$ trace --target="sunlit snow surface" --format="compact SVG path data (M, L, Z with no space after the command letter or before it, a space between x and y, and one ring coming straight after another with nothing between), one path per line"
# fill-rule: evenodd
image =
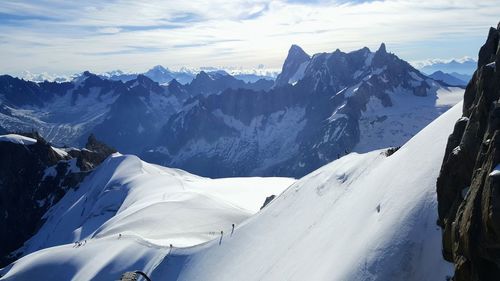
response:
M37 234L18 251L24 254L35 252L16 262L4 278L16 280L26 280L38 276L44 276L44 280L117 280L124 269L147 269L153 260L163 258L171 243L175 248L187 247L202 243L220 236L220 231L230 231L233 223L237 225L259 210L268 195L278 195L296 180L287 178L239 178L211 179L195 176L180 170L166 168L144 162L135 156L115 154L109 158L75 191L69 191L45 216L47 221ZM81 241L85 244L75 248L74 241ZM54 272L54 267L58 267L58 272Z
M1 135L0 138L0 142L9 142L17 144L30 145L35 144L36 142L36 140L32 138L26 137L21 135L13 134L9 134L5 135Z
M207 192L217 181L200 178L178 170L167 169L144 163L135 157L115 155L78 190L67 195L48 214L49 220L39 233L25 247L28 252L51 245L68 244L38 251L21 259L1 272L5 276L2 280L28 280L42 276L48 280L116 280L126 270L143 270L155 280L400 280L445 280L452 271L452 266L444 261L441 255L441 231L436 225L437 211L435 184L445 149L447 138L461 113L461 103L433 122L390 157L386 157L383 150L362 154L352 153L313 172L292 185L263 210L243 222L259 205L242 203L249 195L240 184L249 179L221 179L218 191ZM275 185L275 193L294 181L273 178L264 189L265 179L250 179L264 190ZM223 189L225 183L228 189L239 185L243 192L237 195ZM87 244L73 249L72 240L87 239ZM236 221L237 227L232 235L230 224ZM208 243L186 247L209 239ZM165 244L174 243L172 251ZM220 240L220 230L225 232Z
M435 184L445 149L447 139L461 113L461 102L428 126L390 157L384 157L382 150L360 155L353 153L315 171L300 180L289 188L266 208L237 229L232 237L227 236L220 246L217 241L189 250L177 250L159 265L153 274L153 280L408 280L446 280L446 275L451 275L452 266L444 261L441 254L441 232L436 224L437 212Z

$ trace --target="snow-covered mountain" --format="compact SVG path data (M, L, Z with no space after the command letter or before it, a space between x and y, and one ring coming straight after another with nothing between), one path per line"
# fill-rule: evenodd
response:
M270 80L260 79L252 83L245 82L236 78L224 71L218 71L208 72L202 71L197 74L193 81L186 86L186 90L193 96L207 96L216 93L220 93L228 89L248 89L258 91L265 91L270 89L274 83L274 82Z
M223 72L228 73L235 78L246 83L253 83L262 80L274 81L277 75L276 71L261 68L253 69L228 69L209 67L205 67L198 69L192 69L183 67L178 70L171 70L160 65L157 65L143 73L128 73L118 70L108 72L101 74L101 77L113 80L119 80L125 82L135 79L139 75L141 74L160 84L169 84L173 79L184 85L191 83L200 72L211 73Z
M23 71L20 76L23 79L34 82L42 82L46 81L53 82L66 82L71 81L71 77L64 75L51 74L46 72L38 73L33 73L29 71Z
M451 73L455 72L464 75L468 75L470 80L470 77L477 68L477 60L469 57L463 57L465 58L444 60L442 59L435 59L424 61L415 62L414 64L416 68L423 72L427 74L433 73L437 71L441 71L447 73Z
M143 75L160 84L167 84L174 79L175 79L182 84L187 84L191 82L195 77L196 73L187 69L182 69L178 71L173 71L160 65L157 65L143 73L128 73L118 70L102 73L100 76L106 79L125 82L136 79L138 75Z
M276 82L262 79L252 83L243 82L223 71L207 72L201 70L189 84L183 85L175 79L163 86L144 75L140 75L126 82L107 79L85 72L70 82L60 83L43 82L35 83L6 76L0 76L0 131L28 131L35 129L50 142L60 145L82 146L90 133L124 153L134 153L151 162L184 169L204 176L217 177L259 175L278 175L300 177L350 151L364 152L390 146L399 146L459 100L463 89L445 86L427 77L393 54L387 52L383 43L378 51L372 53L367 47L347 54L337 49L334 53L322 53L309 56L299 46L293 45ZM170 71L156 66L149 75L162 75Z
M378 148L401 145L438 116L460 100L464 89L445 86L427 77L396 56L387 52L383 43L378 51L372 53L367 47L347 54L338 50L332 53L321 53L310 57L296 45L292 46L274 88L268 92L258 92L246 90L227 90L217 95L207 95L188 100L180 111L172 116L163 128L156 145L143 155L147 160L177 167L202 175L219 177L249 175L281 175L299 177L351 151L365 152Z
M91 132L95 132L100 138L122 150L127 151L141 140L146 132L150 135L154 133L151 128L162 127L162 120L175 112L180 106L182 98L170 93L169 88L160 86L145 76L139 76L135 79L125 83L118 81L107 80L85 71L81 76L76 78L71 82L59 83L51 82L35 83L14 78L7 75L0 76L0 127L7 131L29 131L36 129L47 141L60 145L82 146Z
M149 264L154 266L157 261L154 255L164 255L169 249L170 243L176 248L197 245L220 236L220 230L230 232L233 224L238 225L260 209L267 197L279 194L296 180L285 178L251 178L209 179L196 176L180 170L166 168L143 162L135 156L115 153L105 161L76 188L69 189L64 197L42 217L45 222L36 235L27 241L15 254L20 255L38 256L42 253L49 253L50 258L45 259L45 264L32 264L44 278L58 280L78 279L83 280L93 279L97 273L104 274L110 280L117 280L121 272L131 265L139 267ZM58 272L50 272L50 262L60 262L58 254L51 253L50 247L72 250L73 257L68 259L78 263L96 262L92 265L68 266L78 271L62 269ZM4 269L0 273L6 280L10 280L10 274L15 279L31 278L24 274L33 275L27 271L15 273L17 261L6 276ZM114 260L121 264L119 256L134 252L134 257L127 255L122 257L127 261L111 270L100 267ZM94 253L92 259L86 258L81 254L89 250ZM112 249L106 245L111 242L119 247ZM76 248L75 241L80 241L84 244Z
M142 270L154 280L429 280L445 280L453 268L441 258L440 230L435 224L437 209L435 186L448 135L460 113L460 104L433 122L397 151L379 150L364 154L351 153L315 171L296 182L284 179L225 179L213 180L197 177L179 170L168 169L143 162L136 157L116 154L109 158L75 190L71 191L45 214L47 221L42 228L21 250L29 254L0 271L1 280L28 280L42 276L47 279L68 280L117 280L124 271ZM265 196L278 193L290 183L294 183L262 210L248 219Z
M137 154L157 139L162 127L171 115L180 110L184 101L192 96L201 94L208 95L215 94L228 88L246 88L258 90L269 89L273 82L258 81L254 83L246 83L229 75L200 73L189 85L182 85L174 79L168 86L162 86L141 74L132 80L125 82L105 79L89 72L85 72L71 81L62 83L48 82L36 83L19 79L6 75L0 76L0 131L30 131L34 128L49 141L58 145L67 145L80 146L84 144L89 134L93 132L101 139L122 151Z

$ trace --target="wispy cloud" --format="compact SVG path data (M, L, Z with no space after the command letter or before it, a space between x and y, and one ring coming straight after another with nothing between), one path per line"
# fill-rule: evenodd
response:
M428 59L424 60L412 61L410 63L417 68L422 68L426 66L438 64L448 64L452 62L455 62L463 64L464 63L477 63L477 59L467 56L463 56L465 57L455 58L436 58Z
M387 43L389 50L408 60L421 61L429 58L475 56L487 33L487 28L497 23L500 10L497 0L472 1L468 0L393 0L377 1L355 0L248 0L134 1L130 0L116 1L89 0L80 2L51 0L25 1L7 1L0 1L0 69L6 72L19 73L23 70L57 72L73 72L85 69L100 71L118 68L133 71L141 71L153 65L162 64L175 68L183 66L198 67L208 65L254 67L262 62L270 67L280 67L291 44L299 44L309 53L331 51L339 48L348 51L367 46L375 49L382 41Z

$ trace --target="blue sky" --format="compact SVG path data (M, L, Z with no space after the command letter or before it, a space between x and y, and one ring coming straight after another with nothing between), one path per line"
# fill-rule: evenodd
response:
M70 74L87 69L96 72L120 69L127 71L141 71L158 64L173 68L206 66L254 68L261 63L270 68L280 68L291 44L299 44L307 53L330 52L338 48L349 51L367 46L373 50L382 42L386 43L388 50L407 60L416 62L434 59L447 59L477 56L478 49L485 40L489 27L497 24L500 13L500 0L388 0L384 1L348 0L271 0L251 0L129 1L63 1L51 0L29 1L13 1L5 0L0 2L0 68L2 73L18 74L24 71Z

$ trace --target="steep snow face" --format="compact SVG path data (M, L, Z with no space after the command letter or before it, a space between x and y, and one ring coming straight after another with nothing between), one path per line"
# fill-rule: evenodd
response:
M307 175L289 188L262 211L237 228L233 235L225 235L220 246L217 240L197 249L177 250L158 266L153 275L154 280L285 280L444 280L452 271L452 266L441 258L441 233L436 224L437 208L435 185L448 135L453 129L454 121L460 116L461 104L458 104L424 129L395 153L387 158L381 150L363 154L352 153Z
M304 74L306 69L309 62L308 61L304 61L306 62L301 63L295 73L289 78L288 83L293 85L295 84L304 77Z
M136 266L142 268L153 265L157 254L161 257L168 251L170 243L175 247L188 247L202 243L220 236L220 231L230 232L232 224L238 224L259 210L266 198L271 195L278 195L296 180L286 178L233 178L213 180L196 176L182 171L149 164L134 156L126 156L116 153L109 158L75 190L71 190L54 206L44 215L45 223L35 236L26 242L17 252L24 255L34 252L0 273L9 271L5 277L22 280L34 272L43 272L44 278L51 275L52 266L57 266L58 258L71 259L68 270L61 270L61 276L71 276L77 280L90 280L97 274L101 280L118 280L119 274L110 279L107 267L112 266L118 269ZM127 256L134 252L130 248L145 256L129 259ZM76 241L84 241L85 245L77 248L72 244ZM93 256L97 256L101 263L95 263ZM54 276L55 279L71 279L60 277ZM128 260L122 264L122 258Z

